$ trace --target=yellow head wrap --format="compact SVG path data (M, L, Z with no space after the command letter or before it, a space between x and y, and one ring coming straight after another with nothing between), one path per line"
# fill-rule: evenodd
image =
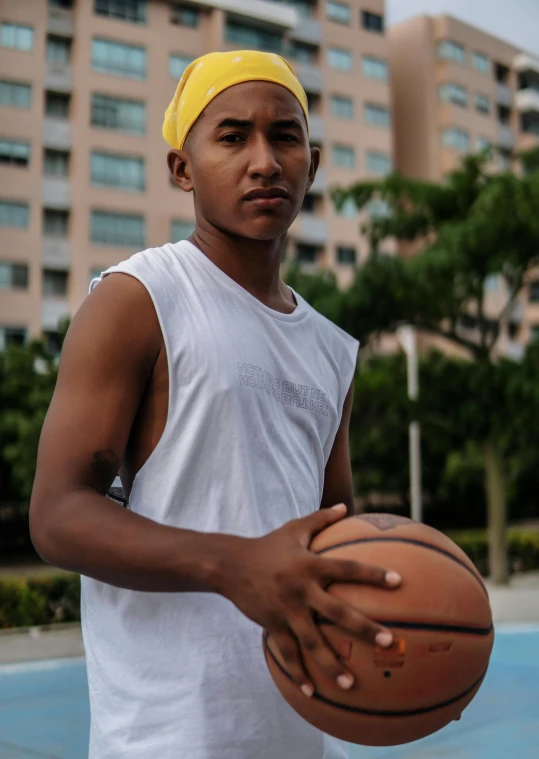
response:
M177 87L174 97L166 111L162 131L163 137L172 148L182 149L189 131L206 106L222 91L236 84L251 81L267 81L276 83L288 89L298 100L303 110L308 124L308 106L306 94L289 63L279 55L251 50L209 53L193 61L186 69Z

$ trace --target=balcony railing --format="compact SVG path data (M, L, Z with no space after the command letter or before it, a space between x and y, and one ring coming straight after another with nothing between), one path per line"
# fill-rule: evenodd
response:
M299 17L298 24L291 31L290 35L292 39L305 43L313 45L320 45L322 41L322 31L320 22L313 18Z
M43 120L43 141L45 147L57 149L70 149L72 145L72 133L70 121L46 116Z
M44 177L42 185L42 196L43 206L47 208L66 210L70 208L71 204L71 189L69 179L61 177Z
M70 64L66 64L53 61L48 61L46 64L45 81L45 87L56 92L71 92L73 87L72 74L72 68Z
M512 107L513 101L513 93L512 89L508 86L497 81L496 85L496 89L495 93L496 103L509 108Z

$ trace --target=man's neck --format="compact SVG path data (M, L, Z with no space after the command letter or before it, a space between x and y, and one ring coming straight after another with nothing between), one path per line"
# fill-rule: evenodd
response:
M217 266L226 274L265 305L275 310L285 313L292 313L297 305L291 290L280 280L279 271L286 240L286 234L275 240L255 240L227 235L218 231L203 230L198 226L189 240L196 246Z

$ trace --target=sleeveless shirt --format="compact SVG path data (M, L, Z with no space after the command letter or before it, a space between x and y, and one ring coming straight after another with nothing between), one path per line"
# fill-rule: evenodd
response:
M297 309L287 315L267 307L221 270L192 243L183 241L143 251L108 269L90 285L91 290L106 275L120 271L141 281L152 299L163 336L169 371L169 399L166 423L161 439L134 479L128 508L157 522L178 528L258 537L320 508L325 469L341 418L344 400L355 370L358 342L317 312L296 292ZM261 629L218 593L136 593L83 576L81 610L91 710L90 759L345 759L346 744L322 733L302 719L281 696L267 670L261 643Z

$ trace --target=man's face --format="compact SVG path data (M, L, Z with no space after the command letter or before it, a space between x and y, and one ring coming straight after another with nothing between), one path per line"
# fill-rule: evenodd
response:
M183 150L170 152L168 158L169 167L176 183L184 190L194 192L197 217L228 233L254 240L273 240L285 234L301 207L305 193L313 182L320 156L318 148L310 148L304 114L298 101L285 87L269 82L254 81L236 85L223 91L207 106L190 132Z

